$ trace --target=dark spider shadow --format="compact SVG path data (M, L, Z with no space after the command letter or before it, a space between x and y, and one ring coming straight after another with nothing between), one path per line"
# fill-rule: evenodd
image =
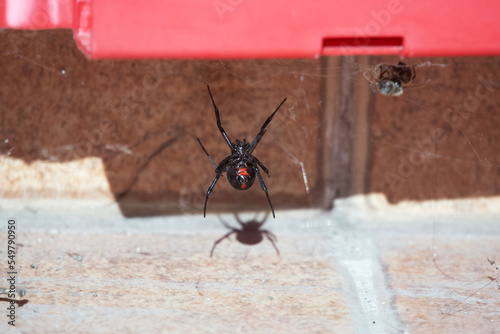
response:
M235 212L235 217L237 221L241 227L241 229L234 228L229 225L220 218L221 222L226 228L230 230L227 234L215 241L210 254L211 258L215 249L218 244L222 241L230 236L231 234L236 233L236 240L243 244L251 246L258 244L263 240L264 236L270 241L276 251L278 256L280 256L279 250L276 246L275 242L277 238L273 233L267 230L261 230L262 225L265 223L269 216L269 211L266 215L261 221L257 221L255 218L247 222L243 222Z

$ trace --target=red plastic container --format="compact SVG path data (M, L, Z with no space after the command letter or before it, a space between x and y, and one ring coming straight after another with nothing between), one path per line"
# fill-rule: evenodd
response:
M89 58L246 58L317 57L323 55L369 54L396 54L406 57L429 56L480 56L500 54L500 0L473 1L469 0L442 1L424 0L359 0L345 1L317 0L308 2L301 0L148 0L0 0L0 26L17 29L38 29L73 28L78 46Z

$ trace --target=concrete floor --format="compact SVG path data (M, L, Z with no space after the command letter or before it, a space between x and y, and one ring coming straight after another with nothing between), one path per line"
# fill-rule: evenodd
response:
M337 201L333 212L314 210L278 211L276 220L269 218L263 227L277 235L278 256L268 239L252 247L237 242L234 235L218 244L212 259L210 253L213 243L227 232L220 219L231 225L238 225L232 215L210 215L204 220L201 214L150 218L123 218L117 205L95 201L30 202L3 201L0 208L3 213L10 211L18 226L18 287L27 289L24 301L18 302L16 330L7 325L5 319L0 323L0 332L45 333L167 332L246 333L306 332L325 333L443 333L498 332L500 315L500 271L487 260L498 260L500 228L495 214L408 214L395 209L382 215L367 208L365 204L374 199L358 197L354 199ZM263 219L264 214L241 213L241 220ZM6 235L4 228L0 240L1 249L4 254Z

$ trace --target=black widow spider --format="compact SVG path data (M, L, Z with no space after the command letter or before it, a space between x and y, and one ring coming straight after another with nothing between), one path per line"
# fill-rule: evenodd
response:
M261 139L266 132L266 128L278 110L287 98L284 99L263 125L260 131L251 144L244 139L241 141L237 139L235 143L231 142L224 129L222 128L218 109L211 93L209 86L207 85L210 97L214 107L218 128L231 150L231 154L223 160L217 166L203 146L198 137L197 139L201 147L216 169L215 168L216 175L207 191L204 209L204 217L206 217L206 209L209 196L216 184L220 176L225 172L228 181L234 189L243 190L247 190L252 186L255 180L255 175L257 175L261 186L267 197L274 219L275 217L274 210L269 197L267 188L260 174L259 167L270 177L268 169L255 157L252 154Z

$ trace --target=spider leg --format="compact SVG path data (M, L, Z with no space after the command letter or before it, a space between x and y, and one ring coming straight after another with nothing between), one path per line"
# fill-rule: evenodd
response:
M252 156L253 159L256 164L258 164L267 175L270 179L270 175L268 169L254 156Z
M207 86L210 96L211 100L213 104L217 122L217 127L218 125L219 130L224 138L229 147L230 147L231 151L233 151L233 148L230 140L227 135L225 131L222 127L219 114L219 111L213 98L212 94L208 85Z
M215 168L216 175L210 186L207 191L206 196L206 198L204 206L204 217L206 217L206 209L209 196L216 184L219 178L225 170L226 166L227 167L228 163L230 163L233 158L232 156L228 156Z
M213 159L211 157L206 150L199 139L198 137L197 139L201 147L210 160L214 166L215 167L217 168L217 166Z
M204 217L206 217L206 209L209 196L216 184L218 180L221 175L222 174L216 174L216 175L212 183L208 189L206 194L206 198L204 206Z
M266 230L262 230L261 232L265 234L267 238L272 244L276 251L278 256L280 256L279 250L275 244L274 240L276 239L276 236L270 232Z
M230 236L235 231L231 231L229 232L222 237L220 238L216 241L215 241L211 251L210 256L211 258L213 255L213 251L214 253L215 248L217 245L219 243Z
M275 214L274 211L268 192L267 188L263 180L259 170L257 166L252 167L255 169L257 175L261 186L266 195L274 218L275 218Z
M382 79L382 77L386 74L384 73L389 73L390 67L389 69L388 65L383 65L380 67L380 71L379 78L376 79L378 80Z
M273 113L269 117L261 128L261 129L258 135L256 136L251 145L249 152L251 154L256 147L267 130L266 129L267 126L270 122L276 113L283 104L287 99L286 97L279 105Z

